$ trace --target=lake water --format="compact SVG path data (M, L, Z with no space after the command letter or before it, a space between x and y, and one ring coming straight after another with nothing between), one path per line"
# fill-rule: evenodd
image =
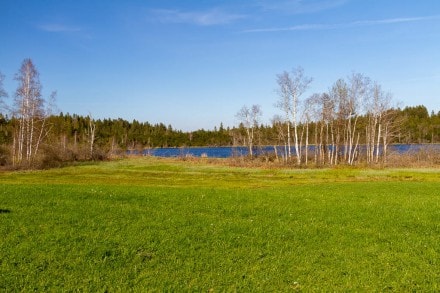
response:
M184 157L188 156L199 157L222 158L227 158L237 156L244 156L248 155L248 147L192 147L190 148L160 148L146 149L141 153L144 155L148 155L160 157ZM431 150L440 151L440 144L394 144L389 146L389 150L388 153L395 152L402 154L410 152L416 152L424 150ZM268 153L274 153L274 146L266 146L255 148L255 154ZM277 146L278 155L284 153L284 146ZM139 155L139 151L132 150L127 152L128 155ZM309 146L309 152L314 152L314 146ZM295 148L290 148L293 155ZM361 151L366 148L365 147L361 147Z

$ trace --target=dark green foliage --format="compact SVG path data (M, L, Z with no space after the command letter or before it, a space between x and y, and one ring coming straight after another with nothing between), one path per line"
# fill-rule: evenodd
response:
M231 144L231 139L228 131L222 128L217 131L210 131L200 130L188 133L173 129L171 126L166 126L162 123L153 125L147 122L140 122L134 119L131 123L118 117L118 119L112 119L96 120L96 143L102 147L117 147L125 149L131 149L151 147L168 147L191 146L222 146ZM59 116L53 116L49 118L49 123L53 126L51 138L53 142L62 139L67 139L67 144L80 144L87 143L88 137L88 118L76 115L62 114Z
M0 145L4 145L10 143L12 135L12 122L8 120L8 118L4 116L0 113Z
M405 143L421 143L430 142L433 134L432 129L429 128L433 121L435 123L434 116L430 117L427 109L423 106L417 106L415 107L407 107L403 109L400 113L403 122L403 126L400 133L400 139Z
M0 166L5 166L9 164L10 152L6 145L0 145Z

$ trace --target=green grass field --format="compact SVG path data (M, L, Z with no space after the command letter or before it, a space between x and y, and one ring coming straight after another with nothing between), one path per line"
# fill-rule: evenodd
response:
M440 169L382 170L344 169L278 170L238 168L206 163L152 158L139 158L48 170L0 173L0 291L91 291L95 292L156 291L235 291L256 292L300 290L305 291L440 291Z

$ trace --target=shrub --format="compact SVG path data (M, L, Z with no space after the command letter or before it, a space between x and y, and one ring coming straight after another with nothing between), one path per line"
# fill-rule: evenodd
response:
M8 147L4 145L0 145L0 166L5 166L10 164L10 151Z

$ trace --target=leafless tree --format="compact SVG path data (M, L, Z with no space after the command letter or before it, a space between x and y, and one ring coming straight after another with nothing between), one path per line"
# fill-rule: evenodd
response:
M397 124L395 124L396 120L395 113L391 106L391 94L383 91L380 85L376 81L371 88L371 95L369 103L367 105L367 109L368 123L366 131L367 157L367 161L370 163L378 163L381 155L384 162L386 162L387 148L393 132L395 131ZM382 145L382 152L380 152L380 148Z
M294 132L294 140L295 148L297 159L297 163L301 165L301 150L299 144L298 130L299 116L298 110L299 108L299 99L302 95L307 89L312 80L312 79L304 75L304 71L303 68L299 67L292 71L291 85L289 89L292 102L292 106L291 110L292 120Z
M333 105L333 116L330 111L326 113L331 120L331 125L335 126L331 131L332 142L334 154L333 160L334 164L338 163L340 159L339 156L341 148L344 150L344 160L348 159L347 158L347 152L348 146L345 138L343 142L342 139L346 137L346 120L350 115L348 107L348 88L347 83L342 79L340 79L335 82L330 90L329 94L330 100Z
M295 150L296 158L298 164L301 164L301 152L298 132L298 128L300 117L299 110L300 98L307 89L310 84L312 79L304 75L304 70L300 67L293 69L292 73L284 72L276 77L279 88L278 92L280 99L277 105L282 109L285 115L288 126L287 134L288 138L288 142L289 158L290 156L290 122L293 125Z
M359 117L362 113L362 107L369 94L368 88L370 83L370 79L358 73L353 73L348 79L348 83L341 79L336 82L332 87L330 96L331 96L337 106L337 116L338 128L336 134L336 139L338 142L342 134L343 140L343 147L344 159L349 165L353 165L359 151L359 142L360 134L357 130L357 124Z
M380 146L383 130L383 121L385 113L390 107L390 103L391 96L383 91L380 85L376 81L371 88L371 93L369 101L366 102L367 111L368 123L366 127L366 136L367 158L367 163L378 163L379 159L380 151Z
M342 161L352 166L360 157L360 138L364 136L360 122L366 117L365 132L368 162L378 162L381 155L386 162L387 147L398 128L395 121L395 112L391 107L391 95L384 92L379 84L371 82L369 78L359 73L352 73L346 80L340 79L335 82L328 93L315 94L304 100L298 99L305 91L312 79L304 77L303 69L298 69L292 73L284 72L277 77L279 101L276 105L283 110L287 130L278 128L286 133L286 151L286 157L290 157L287 146L290 148L290 125L293 130L293 141L295 145L296 156L298 164L307 163L308 156L309 134L314 132L315 151L314 155L316 164L326 164L335 165ZM305 154L301 155L303 143L305 143ZM274 127L280 121L279 119L273 123ZM310 125L314 125L314 130L309 129Z
M284 147L284 151L282 155L283 162L287 162L288 156L287 158L288 153L287 148L287 140L285 128L286 124L284 119L279 115L275 115L272 119L271 122L272 124L275 128L277 136L277 140L278 144L282 144ZM277 159L278 161L278 151L276 145L274 145L274 151Z
M89 143L90 157L92 160L94 156L94 147L96 136L95 137L96 129L96 124L91 114L89 114L88 119L88 127L87 134L89 139Z
M314 122L314 142L315 146L314 151L314 159L316 164L322 163L322 155L323 151L322 149L323 125L321 109L321 100L322 94L316 93L307 98L305 102L308 120ZM308 138L306 138L306 150L308 147ZM307 153L306 156L307 158Z
M36 147L37 143L36 138L37 129L42 126L40 125L44 115L43 105L44 101L41 96L41 85L39 79L39 74L31 59L25 59L23 62L21 67L15 78L19 85L16 91L14 101L14 113L19 121L19 128L15 141L17 145L16 152L14 155L14 162L21 163L24 159L29 165L36 154Z
M332 97L332 96L324 92L320 97L321 103L321 115L322 127L320 132L321 142L320 140L321 148L321 160L323 164L325 161L325 153L327 153L327 159L330 165L334 165L337 164L338 145L337 143L339 139L339 133L336 129L336 101Z
M292 107L292 103L290 97L291 80L290 75L286 70L282 73L277 75L277 81L278 87L277 91L279 98L278 102L277 102L276 106L283 111L284 117L284 122L286 126L286 135L282 135L288 137L285 141L284 148L285 152L284 157L286 161L291 158L291 140L290 125L291 127L290 115Z
M309 149L309 127L312 121L318 121L318 114L316 111L316 100L318 96L319 98L319 94L314 94L308 98L304 100L303 104L303 108L302 115L303 116L302 121L303 126L302 128L302 132L305 133L305 150L304 159L305 165L308 165ZM302 139L301 137L300 150L302 147ZM317 125L317 123L314 124ZM303 135L300 136L303 137Z
M48 105L42 96L42 87L39 78L39 73L31 59L28 58L23 60L21 67L15 77L18 84L14 97L12 112L13 117L17 118L18 124L13 136L12 153L12 160L13 164L25 164L31 166L38 154L39 149L42 142L47 136L51 128L47 124L47 117L52 114L55 107L55 102L56 92L53 92L50 97Z
M247 138L247 142L249 150L249 154L252 158L253 154L253 149L254 143L255 131L259 124L262 115L262 111L260 105L252 105L250 109L246 106L243 106L236 115L236 116L244 126L246 130Z
M0 111L5 110L7 110L7 108L6 104L3 99L7 97L9 97L4 89L3 84L5 77L0 71Z
M383 127L382 135L383 155L383 162L387 164L388 147L392 140L397 137L401 130L402 121L403 117L398 117L397 112L394 108L390 108L382 113L382 123Z
M39 131L39 135L35 145L35 154L37 154L39 149L39 147L44 138L47 137L51 129L51 125L47 125L47 118L52 115L53 115L58 112L56 104L56 98L57 92L53 91L49 97L49 101L46 105L46 109L44 110L44 114L42 115L41 126Z

